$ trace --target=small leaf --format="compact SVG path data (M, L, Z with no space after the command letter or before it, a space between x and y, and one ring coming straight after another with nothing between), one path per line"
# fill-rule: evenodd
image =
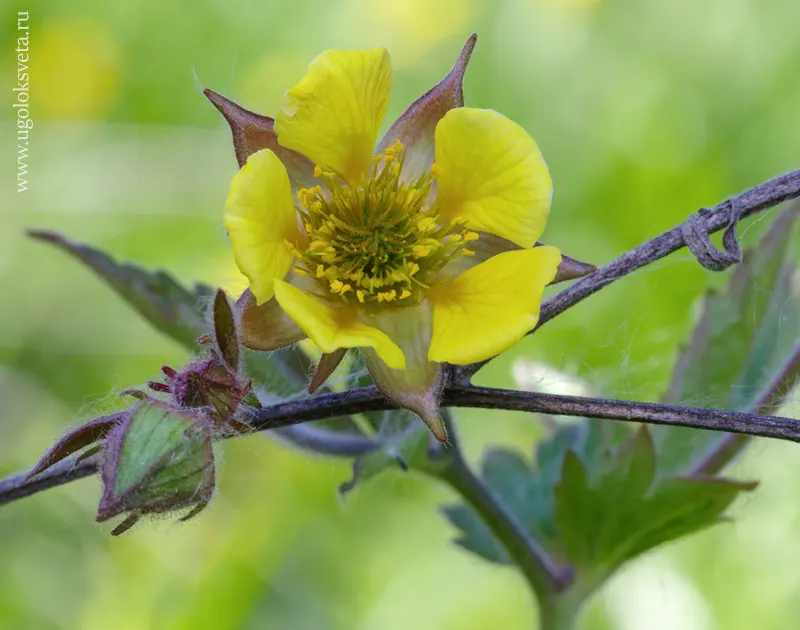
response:
M203 425L191 412L174 409L159 401L149 400L138 404L107 438L101 470L104 492L98 509L97 520L103 521L123 512L142 514L165 512L208 502L214 490L214 461L210 435Z
M472 508L464 504L453 504L441 508L442 514L460 531L453 542L464 549L481 557L490 562L511 565L512 563L500 542L496 539L483 520L476 514Z
M393 425L393 431L380 437L378 448L358 457L353 464L353 475L350 480L341 484L338 491L343 495L354 489L356 485L364 482L391 468L399 468L404 471L413 468L421 467L426 459L429 434L425 427L414 421L409 412L388 409L386 426Z
M213 309L213 316L215 336L222 360L232 371L239 371L239 344L234 316L226 295L224 291L217 289Z
M27 480L41 473L60 461L82 449L102 439L110 432L112 428L126 417L127 411L95 419L70 432L60 440L45 454L28 474Z
M797 380L800 370L800 294L796 288L800 276L796 256L798 239L795 224L800 213L800 204L794 203L780 214L758 246L745 253L743 262L736 268L725 293L709 293L704 302L703 311L690 342L679 358L665 402L691 404L749 412L765 412L775 408ZM659 475L664 476L689 473L732 438L720 433L686 428L661 426L652 428L658 456ZM735 438L738 446L724 456L728 460L746 442L746 438ZM714 464L719 467L724 461Z
M94 248L73 242L54 232L40 231L30 231L31 237L54 245L77 258L92 269L149 322L157 329L188 347L193 347L195 339L204 331L206 325L198 305L211 292L208 287L197 285L194 292L188 292L163 271L151 273L129 264L119 264L106 254Z

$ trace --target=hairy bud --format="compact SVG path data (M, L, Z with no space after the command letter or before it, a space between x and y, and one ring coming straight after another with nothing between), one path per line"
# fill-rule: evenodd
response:
M193 508L181 521L194 515L207 505L213 495L215 483L215 470L211 437L200 417L192 411L176 409L163 402L150 399L140 402L112 429L105 442L101 472L104 490L98 509L97 520L103 521L125 512L131 515L114 533L120 533L132 525L140 515L169 512L185 508Z

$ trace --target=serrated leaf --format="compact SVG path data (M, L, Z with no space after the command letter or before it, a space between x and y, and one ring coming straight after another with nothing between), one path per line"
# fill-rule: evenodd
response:
M427 429L411 414L403 410L388 410L384 423L386 432L393 423L393 431L380 436L378 447L356 459L353 465L353 475L350 480L341 484L339 489L342 496L359 485L389 469L397 469L406 470L423 466L427 456L426 452L429 436Z
M554 487L560 478L564 456L570 448L581 440L583 427L579 426L564 426L537 444L535 465L530 464L523 455L513 450L494 448L487 451L482 462L482 478L497 499L528 533L542 544L554 555L558 553L554 520ZM472 508L464 504L444 506L443 513L460 532L454 542L494 563L510 563L502 547Z
M186 346L192 347L196 338L205 331L206 325L198 305L211 294L211 289L203 285L197 285L191 293L178 284L173 278L163 271L150 272L130 264L120 264L107 254L93 247L71 241L56 233L44 231L30 231L30 237L50 243L81 261L95 272L155 328Z
M704 302L702 314L689 343L680 356L665 401L744 411L767 411L774 408L790 390L800 371L800 294L798 290L797 235L795 224L800 213L800 205L796 204L783 210L759 245L745 253L743 262L736 268L725 293L709 292ZM663 477L690 472L729 437L715 432L675 427L653 427L653 436L658 454L658 474ZM737 438L742 445L745 438Z
M612 459L614 463L592 479L584 464L573 451L565 457L562 479L556 487L556 520L559 540L565 555L576 568L599 582L630 559L659 545L720 522L725 510L740 492L753 489L754 484L738 482L717 478L676 478L655 482L655 450L647 428L643 427Z
M584 573L587 587L606 577L624 562L654 547L717 522L726 508L739 492L751 489L754 485L707 477L657 481L655 452L648 428L642 428L634 434L624 425L597 420L590 420L576 426L563 426L554 434L537 445L536 466L532 466L518 453L504 449L493 449L487 454L482 467L483 479L496 498L527 532L559 563L573 565ZM455 540L457 544L491 562L507 564L510 560L501 545L474 511L464 503L445 507L443 513L459 532Z
M464 504L453 504L440 508L443 515L459 530L459 534L454 538L453 542L464 549L496 564L512 564L503 546L499 543L483 520L477 516L473 509Z

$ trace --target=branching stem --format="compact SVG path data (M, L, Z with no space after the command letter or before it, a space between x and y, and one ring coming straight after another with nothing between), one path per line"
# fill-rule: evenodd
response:
M442 404L446 407L465 407L512 410L557 415L578 416L676 426L682 426L800 442L800 421L782 417L683 406L597 398L563 396L463 385L446 388ZM286 402L266 407L258 411L251 422L254 429L259 431L291 426L310 421L387 409L393 407L375 387L361 387L342 392L322 394L302 400ZM72 473L66 464L44 473L30 482L25 482L23 475L0 481L0 505L91 474L93 470L86 467L88 463L82 463Z

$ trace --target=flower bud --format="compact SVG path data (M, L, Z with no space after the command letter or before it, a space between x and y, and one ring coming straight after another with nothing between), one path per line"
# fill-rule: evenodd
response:
M203 407L210 411L216 429L221 430L238 426L233 417L251 390L250 381L244 381L215 355L210 357L190 363L171 379L170 388L175 406L182 409Z
M211 437L203 419L196 412L175 409L163 402L149 399L137 404L109 434L104 445L101 472L104 490L98 509L97 521L101 522L125 512L131 515L112 533L117 535L132 525L140 515L169 512L185 508L193 508L182 520L191 517L205 507L212 497L215 486L215 471Z

